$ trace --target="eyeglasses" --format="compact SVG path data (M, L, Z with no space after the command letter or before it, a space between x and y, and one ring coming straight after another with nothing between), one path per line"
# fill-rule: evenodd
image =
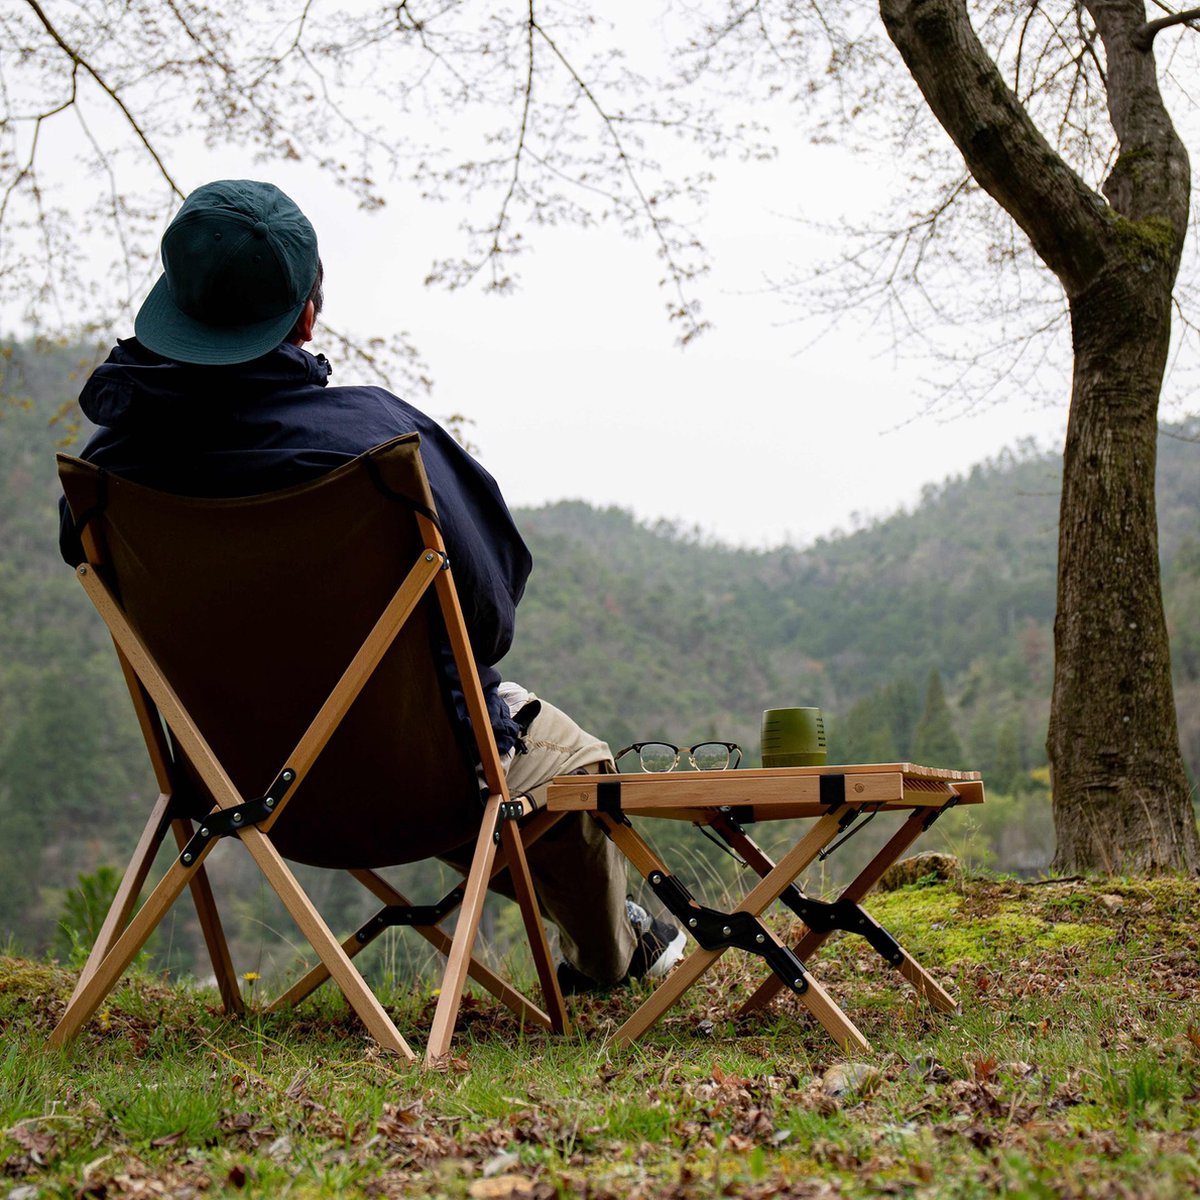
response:
M650 741L633 744L620 751L615 757L617 764L626 754L637 753L641 771L653 773L663 773L673 771L679 763L681 754L686 754L693 768L702 771L722 770L735 768L740 764L742 753L738 745L730 742L708 741L683 748L665 742Z

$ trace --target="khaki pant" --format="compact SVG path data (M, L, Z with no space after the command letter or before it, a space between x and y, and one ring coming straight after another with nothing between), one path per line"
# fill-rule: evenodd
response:
M569 963L598 983L611 984L625 976L635 945L635 936L626 914L626 867L624 858L589 814L573 813L566 816L526 851L531 873L544 914L558 929L560 950ZM548 783L554 776L576 772L607 773L614 770L609 746L581 729L568 715L542 699L540 712L533 720L524 739L526 752L517 754L506 771L510 794L529 794L542 805ZM446 859L465 870L474 847L461 847ZM512 896L506 875L494 890Z

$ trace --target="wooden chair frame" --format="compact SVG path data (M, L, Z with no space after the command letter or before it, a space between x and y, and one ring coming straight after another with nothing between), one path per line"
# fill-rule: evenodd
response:
M984 796L980 775L903 763L591 777L559 777L549 787L547 807L550 812L590 811L668 909L701 943L612 1035L616 1042L628 1045L646 1033L729 948L739 947L763 956L774 971L739 1009L739 1015L761 1008L787 986L844 1051L866 1051L870 1043L804 965L837 928L863 936L939 1011L958 1012L957 1002L861 906L861 901L881 877L945 809L960 803L982 803ZM761 878L730 913L718 913L698 903L632 825L632 816L685 820L710 829ZM846 835L855 822L880 812L908 813L892 837L832 903L806 898L794 881L804 869ZM772 861L743 829L745 822L799 818L815 821L777 863ZM789 949L758 917L780 898L807 924L797 943Z
M569 1032L569 1023L531 881L524 848L560 819L556 814L535 813L528 797L510 797L440 531L431 519L415 513L424 547L341 677L276 775L269 816L234 830L318 956L320 964L273 1004L275 1009L298 1001L326 978L333 978L378 1045L412 1062L416 1056L350 959L371 941L375 932L338 942L271 841L271 828L420 600L433 586L457 664L488 793L470 868L462 884L458 918L452 938L435 922L418 926L418 932L448 957L425 1055L425 1066L434 1066L447 1057L467 977L472 977L526 1021L561 1033ZM218 838L198 839L192 821L171 816L176 762L163 725L197 771L215 802L211 817L247 804L101 575L101 546L86 525L81 533L88 561L77 568L78 578L112 635L157 780L159 795L67 1007L49 1040L54 1045L66 1044L92 1016L185 887L190 889L226 1012L244 1012L240 989L203 863ZM472 955L489 881L504 868L510 872L546 1005L544 1012L476 960ZM169 826L181 851L136 914L133 910ZM407 900L373 870L350 873L387 906L407 906Z

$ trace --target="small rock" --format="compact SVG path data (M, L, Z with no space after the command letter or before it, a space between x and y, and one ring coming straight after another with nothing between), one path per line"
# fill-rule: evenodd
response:
M899 861L885 871L878 884L879 891L890 891L928 879L943 881L953 881L960 873L960 860L953 855L936 852L924 852Z
M822 1077L821 1088L827 1095L837 1098L854 1094L866 1096L871 1094L878 1086L882 1079L882 1073L870 1063L837 1063L828 1069Z
M1124 899L1118 895L1110 894L1101 894L1098 898L1099 902L1109 911L1114 911L1124 907L1125 903Z
M37 1200L39 1193L39 1188L34 1185L20 1185L9 1191L7 1195L7 1200Z

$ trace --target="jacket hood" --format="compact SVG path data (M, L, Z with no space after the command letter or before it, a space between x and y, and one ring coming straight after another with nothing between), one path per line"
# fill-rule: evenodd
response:
M153 353L134 339L120 339L104 363L97 367L86 383L79 397L80 410L96 425L118 430L134 419L142 427L155 424L203 424L226 415L231 407L254 402L257 397L270 397L276 402L291 389L325 386L333 370L323 355L315 355L285 342L256 360L232 366L200 366L175 362Z

